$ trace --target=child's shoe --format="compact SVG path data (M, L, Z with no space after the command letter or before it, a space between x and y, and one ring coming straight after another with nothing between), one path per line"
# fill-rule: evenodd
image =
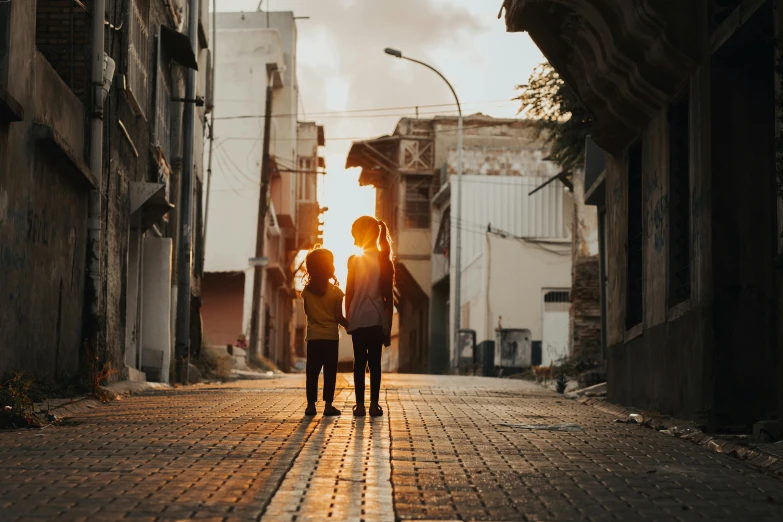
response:
M341 411L336 408L335 407L330 405L325 408L324 411L323 415L326 416L337 416L341 415Z

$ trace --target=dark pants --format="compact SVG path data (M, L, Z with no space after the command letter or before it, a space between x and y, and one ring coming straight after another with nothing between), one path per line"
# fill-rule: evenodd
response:
M351 332L353 341L355 392L357 404L364 404L365 380L365 369L369 365L371 386L370 395L371 403L377 403L379 399L381 379L381 362L383 343L383 332L380 326L365 328L359 328Z
M307 344L306 377L306 384L307 402L312 403L317 402L318 390L318 379L323 366L324 379L323 398L325 402L329 403L333 402L335 390L338 359L338 349L339 341L333 340L309 340Z

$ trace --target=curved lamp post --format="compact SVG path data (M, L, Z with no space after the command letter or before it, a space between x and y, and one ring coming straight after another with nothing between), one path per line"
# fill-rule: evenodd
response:
M461 180L463 172L463 119L460 102L455 90L449 81L435 68L421 61L404 56L402 52L396 49L386 48L385 53L396 58L403 59L419 64L433 71L447 84L455 99L458 109L458 161L456 191L456 212L453 217L456 234L455 285L454 308L454 322L453 343L454 349L451 355L451 368L456 369L458 361L459 339L459 332L461 328L461 234L460 226L461 210Z

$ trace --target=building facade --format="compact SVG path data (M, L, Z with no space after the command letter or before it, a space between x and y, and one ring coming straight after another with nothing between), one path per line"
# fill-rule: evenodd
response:
M475 339L476 345L496 340L496 329L530 330L532 341L547 362L568 355L568 300L557 306L567 315L552 315L547 299L567 299L571 283L571 232L573 203L570 195L559 180L557 166L547 160L548 152L544 136L538 134L533 122L475 116L464 121L462 208L460 220L451 219L456 207L457 142L455 118L436 121L436 147L441 175L433 197L433 236L431 362L434 372L454 371L476 361L479 353L469 351L471 343L454 346L453 325L456 281L455 238L460 233L462 243L460 308L461 338Z
M319 218L321 212L316 196L318 172L326 166L318 154L319 147L324 145L324 128L313 123L299 122L297 116L299 97L296 69L296 23L292 12L217 13L217 34L221 42L216 63L216 94L223 103L215 130L217 138L213 161L213 176L210 196L204 283L204 343L211 346L234 344L240 334L251 336L253 310L258 310L259 335L256 346L249 346L251 354L262 354L283 369L289 369L296 358L297 324L295 314L294 259L300 250L310 248L320 239ZM268 191L268 211L265 219L259 217L266 99L266 87L270 82L272 86L270 141L271 173ZM259 220L265 238L263 268L258 271L254 267ZM254 280L258 272L262 276L260 302L253 304Z
M209 46L206 2L198 9L198 42L189 40L184 1L134 0L125 3L107 2L105 13L93 13L96 2L37 1L0 3L0 217L0 285L5 290L0 309L0 370L23 370L39 376L64 377L78 373L85 364L109 365L117 372L110 378L169 381L175 319L176 277L174 272L179 216L176 211L182 168L182 104L197 103L194 120L195 136L194 195L202 189L203 171L200 159L205 116L213 101L209 97ZM104 27L104 93L101 99L92 92L92 23ZM197 101L184 102L184 71L197 69ZM192 292L193 324L198 328L199 272L195 266ZM90 156L96 148L103 151L100 167L91 171ZM95 112L103 112L97 132L89 123ZM198 233L193 237L196 256L202 245ZM194 218L197 222L202 208L194 206ZM94 229L96 241L87 239Z
M457 118L442 117L426 120L403 118L390 136L353 144L346 167L362 167L360 183L376 187L376 215L388 222L395 248L397 275L396 303L399 319L398 347L394 357L399 372L453 372L459 368L461 355L451 339L455 284L452 237L462 233L462 293L460 301L462 329L475 336L478 342L494 339L495 326L500 316L506 316L505 325L532 328L540 341L543 326L544 286L567 291L570 286L570 247L571 205L561 183L550 183L535 194L528 194L558 174L553 164L546 161L547 149L532 123L519 120L506 120L477 115L464 119L463 215L459 223L450 218L455 194L453 188L457 171ZM504 281L514 285L530 306L520 308L505 298L496 286ZM537 243L553 243L544 257L524 254ZM503 236L510 240L508 245L495 247L505 252L499 256L489 256L488 247ZM541 275L532 294L526 286L534 277L525 278L526 270ZM568 352L568 319L560 328ZM518 264L522 256L535 266ZM553 255L561 265L546 256Z
M605 153L605 167L586 172L586 200L600 208L605 280L604 301L609 399L700 420L711 430L748 428L752 423L779 415L783 404L780 298L781 207L777 140L780 132L776 48L783 4L770 0L666 2L604 0L567 2L506 0L506 21L509 31L527 31L563 78L574 87L595 120L592 139Z

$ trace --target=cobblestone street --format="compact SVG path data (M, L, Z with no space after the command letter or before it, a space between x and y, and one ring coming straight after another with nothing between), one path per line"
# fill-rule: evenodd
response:
M566 399L526 382L482 378L386 375L381 395L386 417L354 419L349 413L353 398L352 376L340 375L336 405L344 411L340 418L304 417L304 378L299 376L153 392L126 398L40 431L0 432L0 520L297 520L507 520L783 520L783 482L734 459L638 426L614 423L611 415ZM555 424L576 423L585 431L527 431L503 424Z

